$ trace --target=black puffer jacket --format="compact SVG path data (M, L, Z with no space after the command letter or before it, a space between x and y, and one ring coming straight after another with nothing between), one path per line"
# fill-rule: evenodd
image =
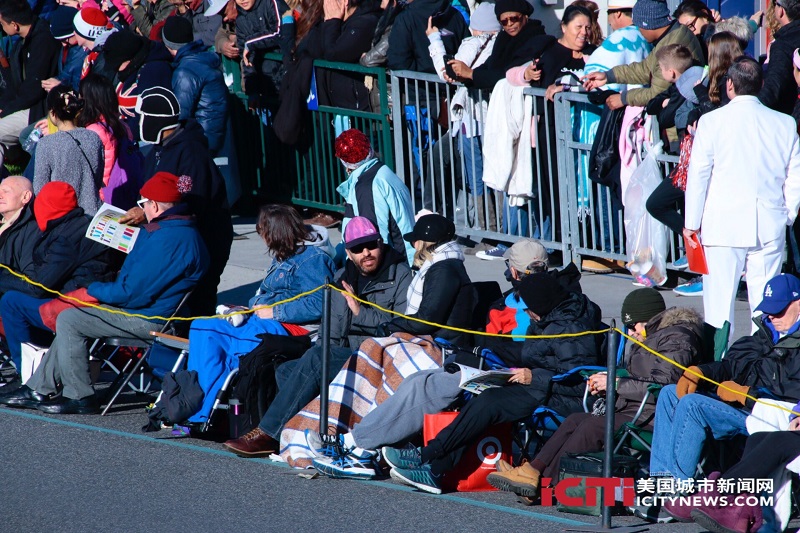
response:
M497 82L505 77L506 71L510 68L522 65L534 58L540 57L543 51L556 40L553 36L546 35L544 27L539 20L529 19L528 23L523 27L519 34L513 37L502 31L498 34L490 56L485 63L474 69L472 81L465 84L478 88L491 90Z
M703 319L694 309L673 307L653 317L644 327L647 334L644 345L684 366L696 365L700 362L703 346ZM616 411L635 414L651 383L656 383L664 385L677 382L683 372L680 368L652 354L637 344L630 343L625 358L625 367L631 377L620 378L617 389ZM641 421L648 421L655 412L655 400L644 409Z
M470 35L468 26L463 17L456 9L450 6L450 0L415 0L406 6L394 21L389 39L389 48L387 54L387 67L393 70L409 70L417 72L436 74L428 48L428 41L425 35L429 17L433 17L433 25L444 31L442 38L447 54L454 55L458 49L462 40Z
M252 66L244 66L245 90L248 95L257 95L277 99L281 83L285 70L283 63L264 59L264 53L280 51L286 59L290 56L294 41L294 24L282 24L281 15L290 9L283 0L256 0L255 5L248 12L237 6L236 31L237 45L242 54L245 49L249 50L249 60Z
M775 34L775 40L770 48L767 71L763 86L758 96L761 102L769 108L791 115L797 96L797 86L793 73L793 56L794 50L800 47L800 20L795 20L780 29Z
M111 281L120 263L120 253L104 245L84 237L90 221L81 208L76 208L67 214L48 223L44 232L39 231L34 242L30 264L21 271L31 279L52 289L67 292L86 287L94 281ZM40 298L44 298L52 295L4 271L0 275L0 292L4 293L13 290Z
M34 245L40 232L33 215L31 201L25 207L16 221L0 235L0 263L18 271L30 269Z
M771 331L763 324L764 314L753 319L759 329L751 336L742 337L732 344L723 360L698 366L705 376L717 382L733 381L737 384L750 387L748 394L755 397L777 397L781 400L792 402L800 401L800 330L773 343ZM714 386L702 379L698 388L709 389ZM754 402L748 398L746 408L752 409Z
M578 366L597 365L601 356L600 349L602 342L602 335L585 335L573 337L526 340L522 352L522 366L533 369L543 369L550 372L554 375L564 373ZM538 322L532 322L527 335L557 335L602 329L600 308L584 295L570 293L567 299L560 304Z
M418 311L410 316L438 324L469 329L472 325L472 316L478 294L465 270L463 259L447 259L434 263L429 269L424 280L422 298ZM391 320L387 328L389 333L401 331L419 335L429 335L446 339L460 346L472 346L472 335L441 329L400 317Z

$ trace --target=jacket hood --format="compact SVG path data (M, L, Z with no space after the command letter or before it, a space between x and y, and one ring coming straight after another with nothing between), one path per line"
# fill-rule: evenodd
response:
M50 231L65 222L84 215L84 209L77 207L64 214L58 214L55 212L51 213L52 218L48 218L44 230L40 224L42 232ZM39 224L39 220L37 218L37 224Z
M303 245L317 247L323 251L333 259L336 255L330 241L328 231L325 227L316 225L310 225L311 230L309 233L309 238L303 242Z
M699 333L702 333L704 321L701 315L695 310L690 308L676 307L672 307L660 313L651 319L646 325L646 329L654 331L672 326L680 325L689 327Z
M584 315L588 315L591 323L595 324L599 323L599 308L588 299L585 295L573 293L570 293L567 299L557 306L536 324L543 329L547 324L558 321L573 321L581 319Z
M443 13L451 4L450 0L415 0L408 4L405 9L411 11L423 13L427 16Z
M217 54L206 51L207 49L200 40L198 40L187 44L179 49L172 63L173 67L177 68L182 62L186 64L193 63L202 63L214 69L218 69L221 64L221 60Z

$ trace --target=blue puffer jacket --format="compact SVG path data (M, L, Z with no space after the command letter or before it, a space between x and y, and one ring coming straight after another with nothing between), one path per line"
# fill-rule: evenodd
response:
M220 67L221 62L218 55L207 51L202 42L198 40L181 47L178 51L173 62L172 88L180 104L180 119L194 118L203 128L212 155L217 154L224 144L227 113L227 90Z
M174 312L186 292L195 287L209 267L209 255L196 227L193 218L185 215L186 208L181 205L167 211L164 216L142 227L133 249L126 258L116 281L107 283L93 283L88 288L88 293L102 302L128 311L151 316L169 316Z
M65 58L63 48L59 55L58 72L57 79L67 86L78 92L81 78L81 74L84 61L89 52L82 46L75 45L68 47Z
M326 277L332 280L335 269L331 256L321 246L313 245L303 245L295 255L283 261L273 260L256 294L249 302L250 307L265 305L284 300L313 289L325 283ZM318 291L300 299L273 307L274 319L283 322L298 324L318 322L322 315L323 291Z

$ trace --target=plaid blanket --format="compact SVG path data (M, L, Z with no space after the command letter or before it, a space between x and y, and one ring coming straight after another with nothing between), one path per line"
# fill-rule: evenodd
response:
M353 355L335 377L329 388L329 433L350 431L361 419L394 393L405 378L419 371L440 367L442 363L442 352L429 335L420 337L405 333L396 333L390 337L368 339L361 344L357 353ZM307 428L318 432L319 424L320 401L318 396L286 424L280 438L281 456L293 467L306 468L311 466L312 458L309 452L304 433Z

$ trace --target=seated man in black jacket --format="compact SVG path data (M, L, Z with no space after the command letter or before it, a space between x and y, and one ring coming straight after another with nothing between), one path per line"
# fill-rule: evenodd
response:
M650 468L651 476L666 476L681 479L692 478L700 459L707 436L711 433L717 439L747 434L745 419L755 403L751 397L763 397L795 402L800 398L800 297L800 279L788 274L782 274L767 282L762 302L756 310L764 313L753 319L759 328L753 335L741 338L732 344L724 359L718 362L689 367L677 384L665 387L660 393L657 405ZM715 389L709 382L700 379L698 375L707 377L723 385ZM716 398L703 394L696 394L697 390L716 393Z
M45 185L34 203L33 212L35 220L25 226L26 235L20 235L26 246L32 243L30 262L20 271L32 280L52 289L67 293L86 286L95 281L108 281L112 278L122 259L120 253L98 242L84 238L90 219L77 204L76 192L70 184L55 181ZM0 274L0 291L5 293L0 301L0 311L12 360L19 370L21 362L21 343L41 338L47 330L39 313L40 306L51 299L53 295L3 270Z
M412 275L404 257L384 243L375 225L364 217L353 217L345 229L344 240L348 260L336 276L336 285L352 294L382 307L397 311L405 311L407 291ZM266 456L276 452L281 431L286 422L320 392L321 345L319 341L298 360L283 363L275 374L280 388L278 394L263 417L259 426L239 439L228 440L224 445L233 452L244 457ZM390 318L389 314L368 306L335 291L332 295L331 325L330 368L338 370L365 339L375 335L377 326Z
M35 227L35 222L32 210L33 191L31 181L21 176L9 176L0 183L0 234L0 263L15 270L19 270L24 258L29 258L34 244L33 239L23 239L28 227Z

